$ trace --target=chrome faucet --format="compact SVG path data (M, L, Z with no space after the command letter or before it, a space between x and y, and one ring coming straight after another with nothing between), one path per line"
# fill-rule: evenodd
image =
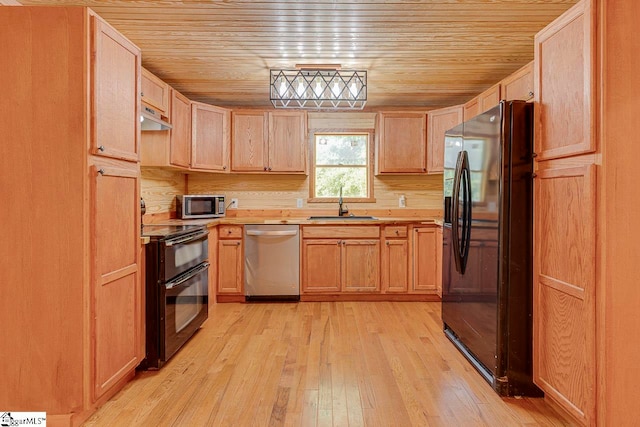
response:
M340 216L344 216L345 215L349 212L346 206L343 209L343 203L342 194L343 186L341 186L340 189L340 194L338 202L339 204L339 211L338 215Z

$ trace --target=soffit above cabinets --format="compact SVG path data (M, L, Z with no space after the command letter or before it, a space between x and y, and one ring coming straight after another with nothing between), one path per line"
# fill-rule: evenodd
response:
M266 0L258 2L247 0L210 1L50 0L19 0L23 5L88 5L141 48L143 66L191 99L227 107L242 106L269 107L269 68L292 68L296 64L341 64L343 69L368 69L368 109L382 109L390 107L438 107L464 103L533 59L533 38L536 33L574 4L576 0L319 0Z

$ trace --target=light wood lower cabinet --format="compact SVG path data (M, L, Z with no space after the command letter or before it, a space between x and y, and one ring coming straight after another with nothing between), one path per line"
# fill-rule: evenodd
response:
M544 162L534 183L535 189L534 280L534 379L546 394L562 404L572 415L586 423L593 417L595 401L595 314L596 206L595 165L589 164L578 166L557 164L553 162Z
M141 299L139 237L140 224L139 214L139 169L137 165L121 162L115 165L108 163L96 162L91 169L92 180L92 215L93 254L95 261L93 299L93 314L95 335L94 360L94 391L96 399L100 397L129 372L135 368L140 361L138 357L138 345L142 338L139 312L143 304Z
M417 293L436 293L442 279L437 273L441 271L438 265L438 261L441 257L442 247L438 245L437 227L415 227L413 230L413 278L410 291Z
M383 230L383 243L381 249L381 283L383 292L388 293L406 293L409 287L410 279L409 269L410 265L409 261L410 257L408 234L408 227L404 225L402 226L385 226Z
M371 292L380 292L380 226L303 226L302 231L302 293Z
M302 245L302 285L301 289L302 293L325 292L339 292L341 288L341 241L337 239L304 239Z
M244 253L242 237L243 226L220 226L218 230L217 265L217 291L218 295L243 295L244 267Z

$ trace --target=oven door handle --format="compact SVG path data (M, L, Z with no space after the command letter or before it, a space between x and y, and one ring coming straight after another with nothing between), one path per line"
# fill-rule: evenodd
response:
M211 265L207 262L205 262L191 270L187 272L189 274L184 274L169 282L165 284L166 289L172 289L181 285L203 271L207 269Z
M165 240L165 246L171 247L177 244L185 243L197 240L208 235L209 234L208 230L204 230L195 234L191 234L186 236L181 236L173 239L169 239Z

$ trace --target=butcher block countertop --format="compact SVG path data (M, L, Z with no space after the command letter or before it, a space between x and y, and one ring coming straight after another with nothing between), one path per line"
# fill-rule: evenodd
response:
M292 217L284 218L226 217L222 218L185 220L179 219L170 219L160 220L155 224L196 225L205 225L209 227L220 225L272 224L317 225L388 225L401 224L442 225L442 220L434 218L385 217L376 217L376 219L320 219L296 218Z

